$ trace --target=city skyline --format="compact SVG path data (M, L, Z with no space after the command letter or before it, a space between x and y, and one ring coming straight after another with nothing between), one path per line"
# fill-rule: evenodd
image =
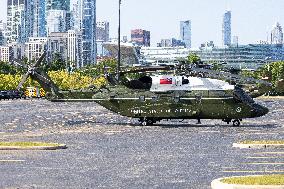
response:
M126 34L129 38L131 29L144 29L151 32L151 43L153 47L162 39L174 37L179 39L179 23L183 20L191 20L192 24L192 46L197 47L202 43L212 40L220 47L222 44L222 16L228 8L232 13L232 36L239 36L239 44L255 43L260 40L265 41L277 21L282 27L284 24L284 12L280 10L284 5L284 1L280 0L250 0L241 2L237 0L221 0L217 2L213 2L208 0L196 1L192 0L188 1L184 0L180 0L173 2L167 2L167 5L161 0L157 0L154 2L147 0L142 2L134 0L122 0L122 36ZM117 37L117 14L118 0L109 0L106 2L101 0L97 0L97 21L110 21L110 37ZM0 20L6 21L6 0L1 7ZM138 9L141 13L137 15ZM72 5L75 0L71 0Z

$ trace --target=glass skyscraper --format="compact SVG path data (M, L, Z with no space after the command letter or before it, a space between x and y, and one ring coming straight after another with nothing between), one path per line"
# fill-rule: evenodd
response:
M180 24L180 36L181 40L185 43L186 48L190 49L191 47L191 21L189 20L185 21L181 21Z
M23 15L24 10L25 0L8 0L7 3L7 32L8 42L14 42L18 41L22 31L23 31L21 27L24 19L24 13Z
M45 37L46 35L46 30L45 23L46 25L45 5L45 0L25 0L24 18L25 18L24 24L25 24L24 28L25 36L25 41L27 41L28 37Z
M226 11L223 17L223 26L222 30L223 44L225 46L230 46L231 44L231 11Z
M67 30L71 29L70 24L71 20L70 5L70 0L46 0L46 21L47 19L46 26L47 33L48 35L52 32L67 32Z
M46 9L47 11L52 10L61 10L70 11L70 0L46 0Z
M277 22L273 28L271 32L271 44L283 45L283 33L281 25Z
M3 46L4 44L4 35L1 29L0 30L0 46Z
M96 62L96 12L96 0L81 0L82 6L82 29L81 27L82 35L82 66L89 64L95 64Z

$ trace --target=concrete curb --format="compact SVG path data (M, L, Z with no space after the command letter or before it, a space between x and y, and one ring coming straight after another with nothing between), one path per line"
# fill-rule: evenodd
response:
M284 148L284 144L245 144L233 143L233 147L244 149L247 148L258 148L256 149L265 148Z
M28 147L12 146L0 146L0 150L54 150L63 149L67 149L67 146L65 144L61 144L57 146L34 146Z
M259 96L261 97L257 97L257 99L266 100L283 100L284 98L284 96Z
M211 183L211 188L214 189L284 189L284 185L244 185L230 184L222 183L221 180L225 178L218 178L220 179L213 180ZM233 177L226 177L229 178L235 178ZM251 176L255 176L257 175L253 175ZM246 177L248 176L243 176Z

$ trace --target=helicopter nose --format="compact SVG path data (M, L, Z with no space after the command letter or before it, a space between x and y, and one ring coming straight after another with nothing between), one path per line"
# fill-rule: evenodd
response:
M256 104L254 104L252 112L252 117L260 117L266 115L269 111L269 109L263 106Z

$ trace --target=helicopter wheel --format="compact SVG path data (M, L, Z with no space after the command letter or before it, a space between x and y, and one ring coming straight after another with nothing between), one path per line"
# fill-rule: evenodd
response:
M142 121L141 124L143 126L147 126L148 125L147 121Z
M233 121L233 126L237 126L236 127L240 126L240 120L237 119Z
M231 124L229 123L233 120L229 119L224 119L221 121L228 123L226 124Z
M155 123L153 119L148 119L147 121L147 125L151 126L152 125Z
M150 126L154 124L156 122L152 119L148 118L143 118L145 119L140 118L139 120L142 126Z

